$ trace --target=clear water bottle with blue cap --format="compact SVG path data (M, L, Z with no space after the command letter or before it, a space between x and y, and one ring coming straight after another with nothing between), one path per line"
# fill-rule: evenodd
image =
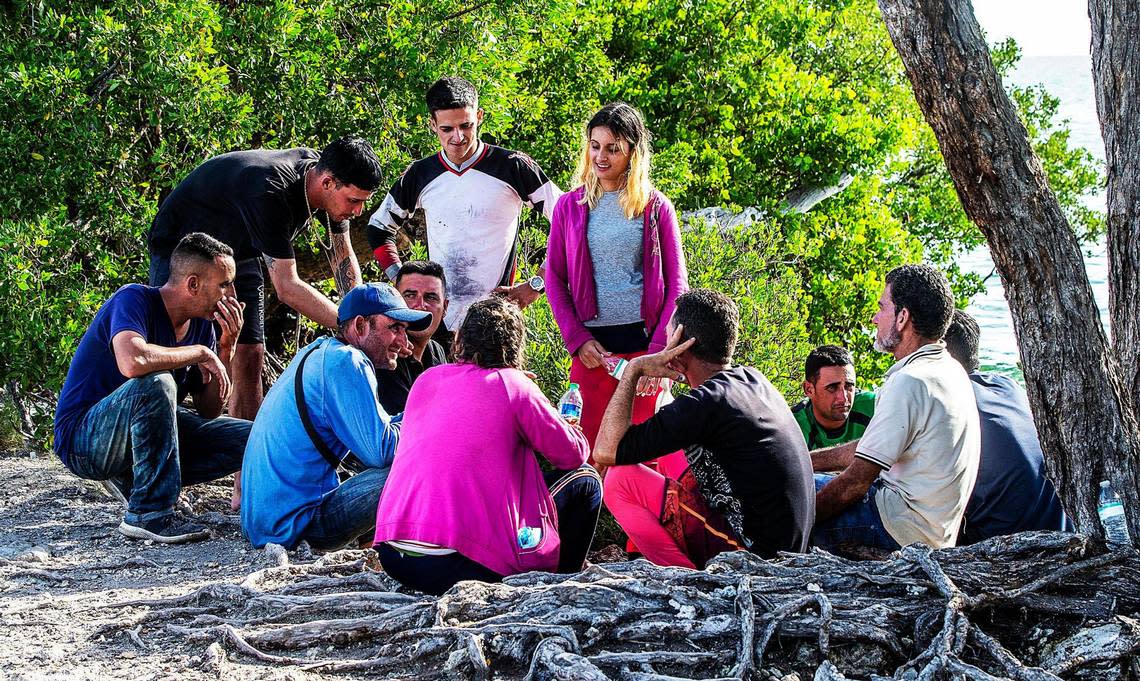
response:
M583 400L578 383L571 383L568 389L561 398L558 405L559 415L565 420L572 425L577 425L580 421L582 412Z

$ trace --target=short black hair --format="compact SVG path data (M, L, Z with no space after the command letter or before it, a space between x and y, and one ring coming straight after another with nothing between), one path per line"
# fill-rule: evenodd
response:
M677 297L674 324L683 327L684 338L696 338L696 343L688 350L696 359L715 364L730 364L736 346L739 323L739 311L734 302L725 294L709 289L693 289Z
M472 363L481 368L511 368L522 369L526 340L525 323L519 307L503 297L495 296L474 302L468 309L457 335L457 359Z
M380 163L370 143L359 136L351 135L341 138L331 143L323 149L316 167L317 172L329 172L340 184L348 184L367 191L374 191L379 188L382 178Z
M440 280L446 297L447 283L443 267L437 262L429 260L422 260L418 261L408 261L403 263L400 268L393 283L398 289L400 280L407 274L416 274L434 277Z
M961 310L955 310L951 322L944 335L944 339L949 353L969 372L976 371L980 364L978 355L979 349L980 327L976 320L969 314Z
M853 357L847 349L836 345L824 344L811 351L805 361L805 380L813 384L818 379L821 368L835 366L842 367L854 365Z
M175 282L190 274L201 271L197 268L213 266L215 259L220 256L233 257L233 250L226 244L202 232L193 232L183 236L174 249L170 258L168 281Z
M947 277L932 266L924 263L904 265L891 270L886 276L885 284L891 286L891 298L897 312L904 308L908 310L916 333L924 339L940 340L948 328L954 309L954 300Z
M430 115L434 118L436 112L442 110L473 108L478 108L478 94L474 85L465 79L457 76L447 76L437 80L428 88L425 99Z

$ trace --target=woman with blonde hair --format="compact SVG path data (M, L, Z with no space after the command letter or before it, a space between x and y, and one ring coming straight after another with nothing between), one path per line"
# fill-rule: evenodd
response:
M602 107L586 124L583 147L574 180L575 188L562 196L555 205L548 244L546 277L549 302L572 361L570 381L579 384L583 397L582 427L592 447L604 412L618 382L611 374L616 361L663 349L667 341L665 328L673 312L676 298L689 287L676 212L667 198L654 188L650 179L651 136L639 111L627 103L615 102ZM633 409L635 424L652 416L658 395L669 386L667 379L646 379L638 385L640 398Z

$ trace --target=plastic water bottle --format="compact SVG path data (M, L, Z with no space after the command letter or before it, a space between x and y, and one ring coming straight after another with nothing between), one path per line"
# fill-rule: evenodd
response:
M559 415L565 420L572 425L576 425L580 422L582 411L583 399L577 383L571 383L568 389L561 398L559 402Z
M1102 481L1100 485L1098 512L1101 522L1105 529L1107 538L1110 542L1119 543L1128 543L1124 514L1124 508L1121 500L1108 481Z

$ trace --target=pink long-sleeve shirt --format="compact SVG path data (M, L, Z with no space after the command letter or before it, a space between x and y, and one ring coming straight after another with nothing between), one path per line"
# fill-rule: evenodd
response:
M585 463L589 448L584 434L564 422L536 384L516 369L483 369L471 364L449 364L431 368L417 379L409 395L396 457L378 506L375 541L412 540L450 548L504 576L532 570L557 570L559 553L556 510L534 453L539 452L558 469L573 469ZM541 528L538 544L528 548L519 547L519 530Z
M593 336L584 322L598 317L597 292L588 242L589 205L581 203L585 187L580 187L561 196L554 208L548 242L545 276L548 300L568 351L572 355ZM666 326L674 311L676 298L688 289L686 265L682 250L680 230L674 208L665 196L654 190L644 211L643 250L643 287L641 311L650 339L649 352L655 352L664 348L667 342Z

